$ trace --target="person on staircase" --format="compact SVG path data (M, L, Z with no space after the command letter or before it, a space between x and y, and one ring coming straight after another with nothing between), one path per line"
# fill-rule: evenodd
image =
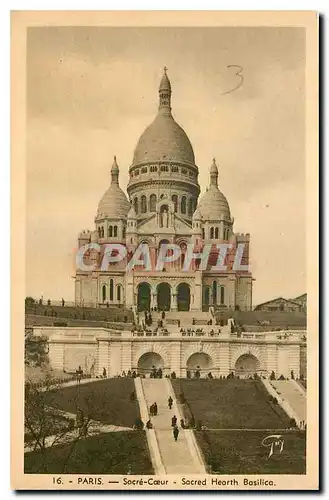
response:
M173 404L173 400L171 396L168 398L168 408L171 410Z
M173 434L175 442L177 442L178 437L179 433L179 430L176 424L173 428Z
M175 427L177 423L177 419L176 415L174 415L171 420L171 423L172 427Z
M146 424L146 428L148 429L152 429L153 427L153 426L150 420L148 420Z

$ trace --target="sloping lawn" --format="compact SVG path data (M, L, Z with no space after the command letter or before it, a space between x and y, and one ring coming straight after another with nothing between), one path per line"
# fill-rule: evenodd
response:
M106 379L84 384L65 387L59 390L52 391L49 395L49 404L65 411L76 414L77 407L81 408L85 414L90 414L91 418L107 424L111 424L119 426L133 427L135 421L140 415L138 401L131 401L131 395L135 390L133 379L127 378L118 378L116 379Z
M189 415L193 415L195 422L201 421L208 429L240 429L249 428L256 429L289 428L289 418L280 406L269 402L269 395L260 380L239 380L233 379L217 380L203 380L171 380L177 397L183 391L187 404L183 406L186 417L189 421Z
M146 436L144 431L125 431L102 434L85 439L78 442L72 454L67 463L66 471L64 465L69 454L70 443L62 446L46 449L45 456L38 452L25 453L24 466L25 473L43 473L60 474L64 473L73 474L153 474L153 470L147 444Z
M195 433L199 445L202 450L205 460L209 468L209 472L215 474L306 474L306 439L305 432L297 431L286 431L275 433L283 436L284 443L282 452L280 454L276 448L274 454L268 459L270 448L262 445L262 440L272 433L261 431L204 431Z

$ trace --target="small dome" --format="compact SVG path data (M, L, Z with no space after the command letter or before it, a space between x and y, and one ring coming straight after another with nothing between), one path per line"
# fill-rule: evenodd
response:
M128 212L130 208L129 202L126 196L120 187L116 184L112 183L101 199L98 207L97 214L97 218L102 217L114 218L118 219L126 218Z
M126 196L122 190L119 186L119 169L118 165L116 161L116 157L114 157L114 161L111 170L111 183L109 187L101 199L98 207L96 219L107 217L107 218L120 219L126 218L128 212L130 208L130 204Z
M211 185L206 192L201 198L198 207L202 215L203 220L218 220L222 217L226 220L230 221L231 219L230 211L228 203L226 198L221 192L216 185Z

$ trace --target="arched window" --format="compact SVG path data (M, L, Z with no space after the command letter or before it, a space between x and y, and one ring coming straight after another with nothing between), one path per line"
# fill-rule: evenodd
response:
M193 212L193 200L194 199L190 198L188 204L188 213L190 216Z
M100 238L101 236L101 229L102 228L98 227L98 234Z
M220 303L221 305L225 304L225 288L226 287L222 286L220 288Z
M138 214L138 198L136 198L138 197L134 198L134 209L136 214Z
M202 228L202 238L205 239L205 230L206 229Z
M213 281L212 289L213 301L213 305L216 305L217 303L217 282L215 281Z
M172 197L171 198L174 205L174 212L177 213L178 207L178 199L177 195L172 195Z
M118 285L117 288L117 301L120 302L121 300L121 285Z
M102 288L102 301L105 302L106 300L106 285L103 285Z
M113 296L114 286L113 279L111 279L110 282L109 293L109 297L110 301L113 301Z
M108 228L108 237L112 237L113 235L113 228L114 227L110 226Z
M217 226L215 229L215 239L218 239L219 237L219 230Z
M147 211L147 204L146 197L144 194L141 198L141 211L142 213L146 213Z
M186 198L184 195L181 200L181 212L182 214L186 214Z
M149 200L150 208L150 212L155 212L156 208L156 195L154 194L153 193L150 197L150 202Z
M118 231L118 229L116 225L114 227L114 237L117 237Z
M210 239L213 239L214 237L214 229L215 228L211 227L210 232Z
M126 229L124 226L123 231L123 235L122 233L123 239L126 237Z
M101 227L101 237L104 238L104 227Z

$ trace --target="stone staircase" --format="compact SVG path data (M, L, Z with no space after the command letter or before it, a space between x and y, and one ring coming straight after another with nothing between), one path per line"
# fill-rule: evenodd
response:
M307 403L306 394L295 380L276 380L262 379L262 382L268 391L272 396L277 398L278 402L284 410L290 417L295 419L298 427L303 428L302 422L306 423L307 415Z
M297 417L297 422L298 426L301 421L306 421L307 416L306 413L306 395L300 390L296 381L294 380L271 380L271 385L280 396L283 400L287 401L293 410Z
M197 446L192 430L184 430L179 427L180 432L177 442L174 441L171 423L171 419L175 414L179 423L182 417L175 400L175 395L170 382L168 379L142 379L141 383L143 391L143 395L148 411L151 405L156 401L158 408L158 415L154 417L149 417L152 423L156 438L159 453L165 474L205 474L206 472L200 451ZM173 407L170 411L168 407L168 399L171 394L174 401Z

